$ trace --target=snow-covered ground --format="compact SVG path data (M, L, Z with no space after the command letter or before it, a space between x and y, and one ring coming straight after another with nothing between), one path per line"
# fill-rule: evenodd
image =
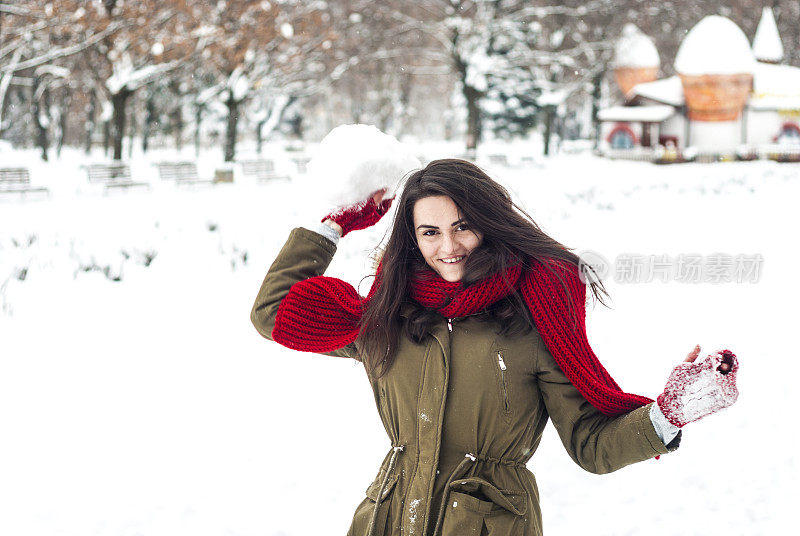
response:
M314 185L292 168L289 153L269 148L292 180L258 185L236 174L236 183L186 190L158 182L152 162L177 156L165 152L133 157L134 177L153 182L152 190L109 194L86 182L82 154L70 152L45 165L31 152L0 152L0 166L29 165L34 182L52 189L50 198L0 196L0 534L26 535L191 536L344 534L355 508L389 447L362 369L352 361L292 352L260 338L249 323L249 310L264 274L292 227L316 222L328 208L313 197ZM783 534L793 524L799 497L794 401L798 289L795 279L800 166L762 162L664 166L603 160L582 153L520 163L524 145L486 147L485 153L509 151L511 166L487 166L546 231L578 252L590 250L612 260L619 255L762 255L758 282L677 282L623 283L607 278L613 309L595 308L589 317L590 341L603 362L626 390L655 397L672 369L698 342L708 351L729 347L740 356L739 401L733 408L686 427L680 451L600 477L585 473L568 458L551 426L529 466L539 482L546 534L657 535ZM328 273L358 284L369 268L368 256L388 228L386 222L344 238ZM457 146L420 143L418 153L430 158L459 153ZM200 155L200 171L208 176L221 164L216 151Z

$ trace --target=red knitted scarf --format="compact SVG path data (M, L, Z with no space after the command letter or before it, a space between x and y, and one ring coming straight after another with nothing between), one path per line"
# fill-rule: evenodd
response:
M529 309L538 332L557 363L571 382L592 405L606 415L617 416L652 402L649 398L623 392L596 357L589 344L585 327L586 285L579 280L577 266L551 261L552 272L541 263L531 261L531 268L523 273L520 264L509 268L506 275L513 288L520 292ZM287 347L301 351L328 352L341 348L355 341L359 333L359 323L362 309L373 295L380 281L380 268L367 298L361 298L351 285L339 279L322 276L315 277L296 283L280 304L272 336L275 341ZM479 312L512 292L499 272L465 289L457 282L447 282L430 269L412 281L411 297L425 307L436 309L443 317L456 318ZM572 307L557 274L565 281L572 299Z

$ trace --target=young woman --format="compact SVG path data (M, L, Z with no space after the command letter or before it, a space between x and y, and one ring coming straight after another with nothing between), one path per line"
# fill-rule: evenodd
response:
M536 481L525 465L535 452L548 419L552 421L570 457L587 472L604 473L675 450L681 439L680 427L735 402L737 358L726 350L695 364L699 346L674 371L658 402L623 392L598 361L587 341L585 327L586 286L579 279L578 257L546 234L512 201L507 191L474 165L462 160L437 160L407 177L390 234L369 295L362 299L348 283L322 275L333 257L339 236L377 223L391 203L379 192L364 202L327 215L317 232L295 228L265 278L250 316L260 334L290 348L358 359L364 363L379 412L392 446L354 516L348 535L539 535L542 529ZM605 292L600 282L589 285L596 298Z

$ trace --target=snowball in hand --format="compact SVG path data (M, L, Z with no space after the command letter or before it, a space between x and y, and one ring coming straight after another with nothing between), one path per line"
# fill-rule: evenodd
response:
M347 206L366 199L370 194L383 188L388 189L384 197L390 197L394 195L401 179L410 172L421 167L419 159L394 137L386 134L372 125L355 124L336 127L323 139L308 165L308 178L314 182L315 193L334 206Z

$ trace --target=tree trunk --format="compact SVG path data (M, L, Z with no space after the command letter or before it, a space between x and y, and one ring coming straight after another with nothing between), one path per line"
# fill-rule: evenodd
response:
M229 110L227 122L224 152L224 162L232 162L235 157L235 147L237 139L237 127L239 116L239 107L241 102L234 99L232 94L231 91L225 104Z
M184 122L183 118L181 105L179 103L173 111L171 115L172 128L174 133L174 137L176 149L180 152L182 148Z
M597 116L599 111L601 95L601 85L605 71L601 71L595 75L592 81L593 86L592 95L592 107L591 111L592 129L594 139L593 144L593 149L597 150L599 145L600 129L600 123Z
M122 153L123 139L125 134L126 118L126 106L128 98L132 93L127 88L123 88L119 93L112 95L113 117L111 123L111 140L113 147L113 160L122 160Z
M128 131L129 144L128 145L128 160L132 159L133 155L134 143L135 136L138 131L139 122L137 120L137 110L135 104L132 107L132 111L130 120L127 127Z
M85 155L90 155L92 144L92 139L95 128L97 105L97 100L96 93L93 89L89 96L89 103L87 109L87 113L85 149Z
M266 119L258 122L256 126L257 155L261 155L263 142L262 129L266 123Z
M142 149L143 153L147 153L149 146L149 139L156 121L154 98L153 93L149 91L145 106L145 114L142 141Z
M544 147L544 156L550 156L550 145L554 127L554 123L556 112L556 106L552 104L545 106L545 124ZM556 72L552 72L550 76L550 81L555 84L558 79L558 75Z
M467 101L467 128L466 147L467 151L474 152L477 148L478 144L481 139L482 129L479 102L482 95L480 92L473 88L464 84L463 86L463 93Z
M199 156L200 149L201 127L202 113L203 109L203 105L199 104L195 104L195 127L194 140L195 150L196 156Z
M267 115L257 126L256 136L257 142L257 153L261 154L263 147L263 142L270 137L270 136L278 126L284 122L291 121L292 129L292 133L301 140L303 134L302 123L295 123L293 120L300 116L295 114L294 119L287 119L287 115L291 113L294 108L293 105L297 99L297 96L290 96L285 98L277 98L272 105ZM268 126L269 130L265 131Z
M553 125L555 113L555 105L545 105L545 122L544 145L544 155L549 157L550 151L550 142L552 134L553 129Z
M484 94L475 88L467 84L467 64L460 57L455 55L454 60L461 84L463 94L467 103L467 120L466 143L466 149L468 153L474 153L481 138L481 129L480 100Z
M295 114L290 123L290 127L292 136L298 140L302 140L304 136L303 118L299 112Z
M59 128L59 132L56 151L57 156L59 159L63 148L64 142L67 136L68 117L68 113L71 103L72 98L68 87L65 87L63 97L60 105Z
M103 123L103 153L107 158L111 145L111 121L106 119Z
M399 101L400 99L400 114L397 120L398 125L396 129L396 134L398 138L402 137L406 132L410 121L409 112L409 107L412 88L413 90L413 76L407 75L401 79Z
M33 93L34 93L33 104L33 111L34 121L36 128L36 140L37 146L42 150L42 160L48 161L48 155L49 141L48 137L49 119L49 88L44 88L40 97L36 98L41 81L37 76L34 80Z
M183 145L183 132L185 125L183 114L183 105L185 93L182 91L179 83L173 80L168 83L167 89L171 100L174 104L168 114L169 124L169 128L173 136L175 147L178 152L182 151Z

